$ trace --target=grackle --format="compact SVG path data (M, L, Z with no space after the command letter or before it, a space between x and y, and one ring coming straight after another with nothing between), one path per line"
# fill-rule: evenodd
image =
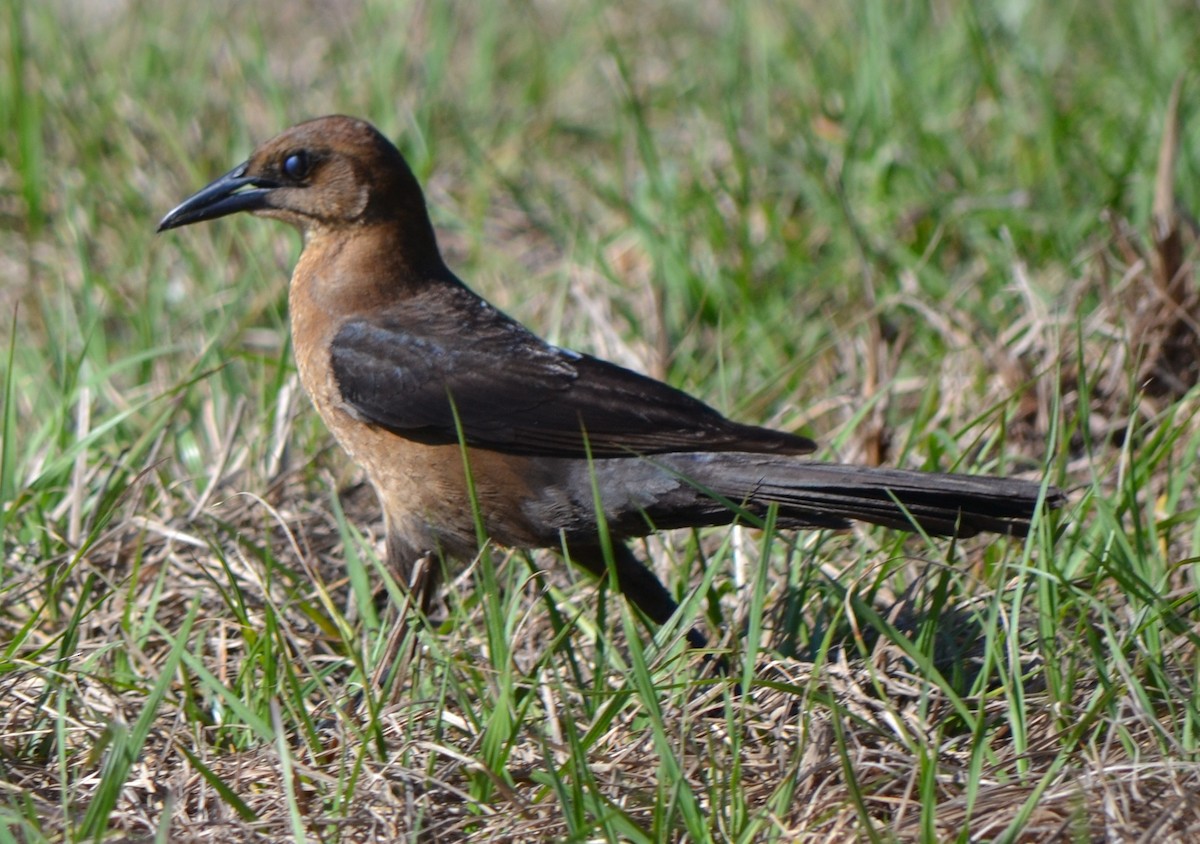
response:
M399 151L368 122L332 115L297 125L258 147L249 159L169 211L158 227L162 231L243 211L288 222L302 231L304 244L288 290L291 328L300 379L328 428L371 479L385 513L387 561L427 609L441 567L428 564L433 557L471 558L479 548L467 472L486 532L496 543L519 548L565 548L570 560L603 577L612 559L619 590L654 622L665 623L678 606L671 594L622 541L666 529L724 524L777 507L777 524L786 528L844 528L853 520L947 536L967 536L983 531L1023 536L1039 506L1061 507L1064 493L1036 482L998 477L931 473L815 462L804 458L816 445L805 437L735 422L678 389L611 363L547 343L468 289L443 262L421 188ZM688 642L701 646L705 638L693 629ZM612 544L606 556L601 530L607 530Z

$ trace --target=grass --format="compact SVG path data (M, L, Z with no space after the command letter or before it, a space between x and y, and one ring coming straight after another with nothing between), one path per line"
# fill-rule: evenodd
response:
M1200 144L1194 121L1197 10L1185 3L1013 4L527 4L133 3L8 5L0 22L7 60L0 84L0 316L10 333L0 348L0 841L173 840L1000 840L1191 839L1200 827L1197 563L1200 559L1194 213ZM1072 490L1070 505L1025 540L928 541L870 528L837 533L718 530L649 539L642 550L686 602L679 624L651 632L605 589L547 556L488 548L452 582L440 620L399 619L404 598L377 557L381 525L371 493L310 411L291 364L284 283L299 249L295 236L265 221L235 219L155 238L163 212L286 125L330 111L369 117L400 145L424 184L449 262L477 290L549 338L666 378L738 418L815 435L829 459L1046 477ZM720 633L744 692L707 676L680 636L697 619ZM1163 132L1179 129L1174 166L1158 178ZM1183 246L1177 260L1155 237L1156 212Z

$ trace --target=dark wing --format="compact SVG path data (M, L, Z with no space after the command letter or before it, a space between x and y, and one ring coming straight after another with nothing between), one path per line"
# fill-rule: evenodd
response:
M732 422L698 400L667 385L605 361L549 345L474 296L470 308L410 304L403 311L346 322L333 340L331 351L333 373L344 401L356 417L410 439L433 444L457 443L456 412L468 445L515 454L585 457L585 440L596 457L690 451L736 451L801 454L816 448L806 438Z

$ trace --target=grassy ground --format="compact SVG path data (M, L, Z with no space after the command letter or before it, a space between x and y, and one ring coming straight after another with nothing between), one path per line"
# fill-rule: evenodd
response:
M1193 840L1200 832L1200 505L1196 496L1200 349L1193 221L1200 163L1193 77L1172 111L1171 85L1196 63L1200 15L1192 3L995 4L599 3L17 2L2 10L0 93L0 396L0 840L615 840L644 841ZM450 264L477 289L546 336L667 378L736 417L815 435L828 459L1045 477L1072 490L1070 505L1023 541L929 542L878 529L802 534L724 530L651 539L644 549L672 588L691 596L679 626L653 633L596 584L549 557L487 549L452 587L438 623L395 624L402 600L379 563L375 501L307 406L289 356L284 289L299 243L277 224L240 218L155 238L158 217L285 125L331 111L366 116L398 142L426 186ZM706 675L679 635L696 618L721 632L744 693Z

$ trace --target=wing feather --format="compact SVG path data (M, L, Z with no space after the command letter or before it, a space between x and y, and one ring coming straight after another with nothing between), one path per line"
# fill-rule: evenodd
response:
M814 444L802 437L732 422L704 403L668 385L613 364L548 344L487 304L474 299L472 309L423 307L348 321L338 332L331 346L332 368L343 399L358 417L407 438L432 444L457 442L456 412L468 445L516 454L584 457L589 450L596 457L695 451L739 451L800 454L813 450Z

